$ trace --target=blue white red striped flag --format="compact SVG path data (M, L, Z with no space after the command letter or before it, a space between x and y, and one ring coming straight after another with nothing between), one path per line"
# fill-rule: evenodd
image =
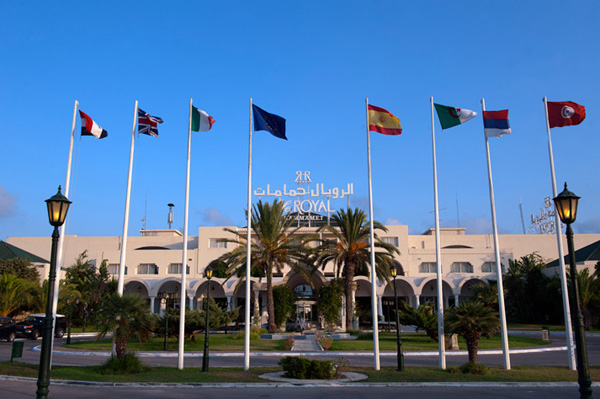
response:
M511 134L511 130L508 119L508 110L502 110L498 111L483 111L484 129L486 137L499 137L504 134Z
M138 133L150 135L158 138L158 130L157 126L159 123L163 123L163 119L159 117L153 116L138 108Z

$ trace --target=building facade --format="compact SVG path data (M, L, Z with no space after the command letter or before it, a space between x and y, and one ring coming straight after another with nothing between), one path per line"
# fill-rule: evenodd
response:
M204 270L211 262L232 249L231 243L220 242L219 238L235 238L223 227L199 227L197 236L189 236L186 267L187 282L185 291L181 287L183 236L178 230L142 230L140 236L129 236L127 246L124 292L146 296L151 312L161 313L165 307L177 307L180 301L173 299L184 292L190 309L199 309L208 289L208 283L204 276ZM453 305L472 295L471 286L481 282L486 283L497 279L492 235L466 235L466 228L442 228L441 233L443 292L445 306ZM378 234L384 241L397 247L400 253L394 257L399 271L396 281L398 296L413 306L429 301L436 302L436 262L435 237L433 228L419 235L409 235L407 225L387 226L388 232ZM110 274L117 278L122 243L120 237L83 237L67 235L65 241L62 269L71 266L82 252L86 251L89 261L98 266L105 260ZM318 321L315 306L317 294L322 285L336 276L333 264L313 272L310 282L288 268L273 277L274 285L285 284L295 292L298 313L310 320ZM499 235L499 243L502 268L505 273L509 261L536 252L549 262L556 259L558 254L556 236L544 234L530 235ZM226 279L214 278L210 282L211 297L229 309L244 305L246 284L240 284L237 278ZM6 242L42 258L50 254L50 237L9 237ZM393 283L376 279L378 314L385 320L393 307ZM371 282L368 276L355 276L356 288L353 299L357 309L363 308L371 312ZM252 278L253 313L266 323L266 280ZM576 249L592 245L600 240L600 234L577 234ZM328 239L314 227L302 227L300 233L321 234L321 239ZM232 230L244 233L246 229L227 226ZM167 293L171 299L158 300ZM47 266L40 274L47 276ZM583 262L577 266L590 267ZM550 273L557 272L555 267Z

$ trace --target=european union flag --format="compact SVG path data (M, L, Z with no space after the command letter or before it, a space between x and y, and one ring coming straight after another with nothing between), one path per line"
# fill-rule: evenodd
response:
M255 105L252 105L253 109L254 125L254 131L264 130L269 132L276 137L287 140L285 133L285 119L277 115L269 113L260 108Z

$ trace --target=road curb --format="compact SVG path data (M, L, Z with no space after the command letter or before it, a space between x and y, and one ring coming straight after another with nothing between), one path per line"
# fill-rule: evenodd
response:
M282 387L289 388L305 388L309 387L320 388L333 388L343 386L349 386L365 388L390 387L446 387L450 388L463 387L500 388L498 387L521 388L552 387L578 387L578 382L457 382L393 382L385 383L351 382L343 383L339 382L285 383L281 382L273 383L166 383L143 382L133 383L109 382L77 381L65 380L50 380L51 385L77 386L119 387L124 388L147 388L149 387L160 388L263 388L267 387L274 388ZM0 375L0 380L13 381L34 382L38 380L34 378L10 376ZM593 382L592 387L600 387L600 382Z

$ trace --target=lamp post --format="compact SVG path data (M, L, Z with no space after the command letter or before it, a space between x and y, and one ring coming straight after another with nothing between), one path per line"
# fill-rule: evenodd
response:
M587 351L583 321L579 296L579 290L572 230L571 225L576 219L578 201L580 198L567 189L567 185L565 182L565 188L554 200L556 208L562 222L566 224L566 232L570 264L571 294L570 306L571 306L572 321L575 328L576 351L578 378L580 398L592 398L591 380L590 376Z
M57 194L46 200L49 222L53 227L50 265L48 287L46 313L43 324L42 347L40 357L39 371L37 384L38 388L36 392L37 399L46 399L48 395L50 382L49 381L50 358L52 346L53 320L52 313L52 301L54 294L54 286L56 278L56 262L59 233L59 227L64 223L69 206L71 203L61 192L61 187L59 186Z
M402 344L400 334L400 329L398 309L398 301L396 283L397 272L397 268L394 263L390 267L391 274L393 278L394 293L395 301L395 313L396 327L397 349L397 371L404 371L404 357L402 349Z
M161 303L164 303L165 307L165 332L164 337L163 350L166 351L168 350L168 315L167 306L169 294L165 292L161 292L159 296Z
M207 285L207 301L206 310L205 333L204 348L202 370L203 372L207 372L209 368L209 317L210 295L210 281L212 277L213 272L213 268L209 265L205 270L205 278L208 280Z

